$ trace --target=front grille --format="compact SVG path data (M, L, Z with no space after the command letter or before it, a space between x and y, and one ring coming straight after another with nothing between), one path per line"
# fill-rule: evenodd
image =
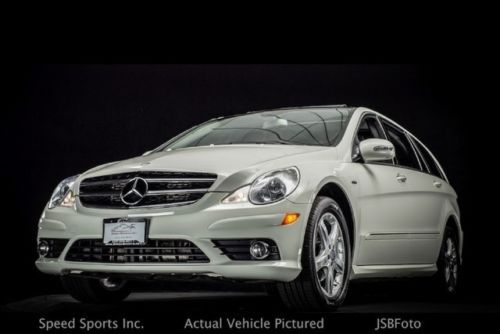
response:
M48 243L49 247L49 252L43 257L48 258L59 258L59 257L63 251L69 240L70 239L52 238L40 238L39 242L40 241L44 241Z
M212 242L214 243L215 247L221 250L221 255L225 255L232 260L238 260L242 261L257 260L251 257L249 250L252 241L257 240L266 242L270 248L270 253L268 257L263 260L280 260L280 256L278 248L276 244L273 240L269 239L260 239L213 239Z
M112 208L125 209L134 207L177 206L190 204L194 203L200 199L206 194L217 178L216 174L186 172L137 171L110 175L87 178L80 183L79 194L80 201L85 207L106 208ZM131 194L131 200L127 202L122 199L122 192L127 184L137 179L137 177L147 182L147 186L142 189L137 189L144 191L138 198L135 194Z
M145 245L138 246L134 245L128 246L112 246L104 245L100 239L81 239L74 242L66 255L66 261L90 262L111 263L201 263L205 263L209 262L208 257L195 245L191 242L186 240L172 239L166 239L148 240Z

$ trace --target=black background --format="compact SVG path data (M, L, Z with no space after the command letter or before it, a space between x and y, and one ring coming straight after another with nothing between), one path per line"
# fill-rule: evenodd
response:
M493 272L497 255L498 222L493 217L486 194L479 191L478 183L488 177L489 169L482 165L478 148L484 147L477 121L481 111L474 102L476 83L470 80L470 68L466 65L435 65L23 65L6 68L8 87L3 111L2 212L2 302L10 301L30 296L62 291L56 277L40 274L34 266L37 222L44 206L57 183L65 177L79 173L97 165L138 155L157 146L177 133L212 117L274 107L346 103L353 106L366 106L385 114L411 131L431 149L441 163L458 194L465 234L464 257L464 298L489 302L496 302L496 279Z

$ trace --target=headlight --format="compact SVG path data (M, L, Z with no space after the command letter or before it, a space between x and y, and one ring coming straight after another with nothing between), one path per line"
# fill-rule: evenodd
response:
M267 173L257 178L252 185L248 185L238 189L225 198L221 203L238 203L250 201L251 203L259 205L273 203L279 201L292 193L296 188L299 182L300 178L298 169L294 167L278 170Z
M250 185L248 185L238 189L226 197L222 200L222 203L227 204L248 202L248 194L250 189Z
M249 192L249 200L254 204L266 204L276 202L284 198L292 193L298 185L300 177L298 169L294 167L278 170L267 173L261 176L254 181Z
M76 175L67 178L60 182L55 189L50 199L48 206L49 209L56 208L54 207L59 206L72 207L75 202L75 198L74 193L72 188L76 179L80 175Z

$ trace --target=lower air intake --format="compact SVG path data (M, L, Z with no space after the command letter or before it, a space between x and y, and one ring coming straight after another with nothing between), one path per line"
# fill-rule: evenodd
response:
M54 238L40 238L39 242L44 242L48 244L49 248L48 253L43 257L48 258L59 258L59 257L63 251L69 240L70 239Z
M190 241L177 239L166 239L148 240L145 245L138 246L134 245L126 246L112 246L104 245L100 239L80 239L73 243L66 256L67 261L89 262L110 263L208 263L209 259L199 248Z

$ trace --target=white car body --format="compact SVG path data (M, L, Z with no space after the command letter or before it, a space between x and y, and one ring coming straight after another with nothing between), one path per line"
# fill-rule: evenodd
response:
M463 237L456 194L440 167L441 177L422 171L395 165L353 162L353 146L360 121L369 114L399 127L396 123L368 108L358 107L350 111L352 115L340 141L335 147L265 144L210 145L155 152L131 159L99 166L80 175L74 184L76 200L72 207L45 207L38 225L38 239L69 239L57 258L41 257L35 261L37 268L45 273L59 275L85 273L167 275L176 274L219 276L231 279L289 282L297 278L302 269L301 258L305 229L314 199L327 190L345 196L349 207L342 208L350 226L352 250L350 279L431 275L438 269L436 265L446 224L452 222L458 231L460 255ZM167 207L141 207L125 209L94 208L82 205L79 189L82 179L137 171L198 172L216 174L216 179L206 194L193 204ZM178 239L190 241L208 257L208 263L104 263L67 260L66 256L72 244L79 239L102 239L104 218L149 218L148 238L153 239ZM294 166L300 171L300 181L296 189L283 200L267 205L256 205L249 202L226 204L221 201L240 187L251 184L258 177L268 172ZM279 249L279 259L266 261L244 261L232 260L215 247L212 239L234 239L268 238L274 241ZM282 225L284 213L298 212L301 216L294 224ZM304 107L308 110L343 107ZM406 134L416 140L407 130Z

